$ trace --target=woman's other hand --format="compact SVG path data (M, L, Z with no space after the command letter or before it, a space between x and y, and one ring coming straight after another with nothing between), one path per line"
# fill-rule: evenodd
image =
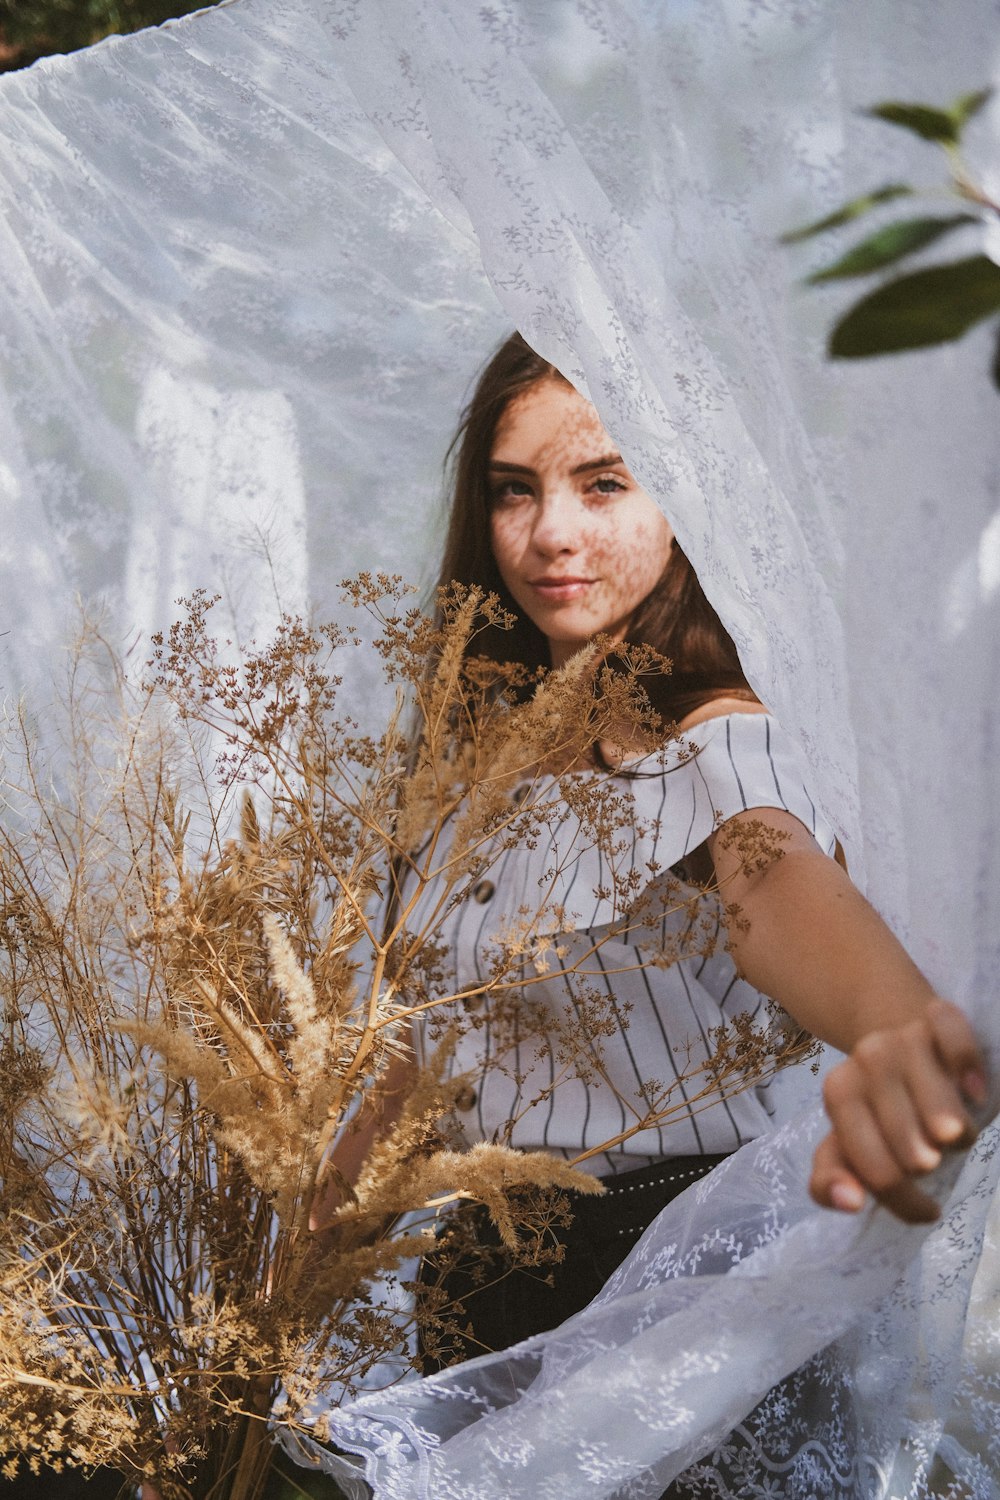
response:
M833 1128L816 1150L809 1191L819 1205L852 1213L862 1209L868 1192L904 1222L932 1223L939 1215L938 1205L918 1184L921 1177L937 1168L945 1152L970 1147L978 1131L967 1107L985 1102L986 1082L982 1056L968 1020L958 1007L937 997L913 1021L869 1032L857 1043L847 1059L831 1070L824 1084L824 1102Z

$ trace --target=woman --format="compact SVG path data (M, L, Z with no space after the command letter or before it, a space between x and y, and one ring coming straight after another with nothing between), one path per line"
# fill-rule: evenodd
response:
M606 1196L576 1203L563 1259L549 1271L509 1271L501 1251L488 1284L477 1261L444 1274L444 1287L468 1320L461 1339L429 1351L425 1367L503 1347L555 1325L589 1302L663 1204L726 1155L769 1128L771 1104L766 1087L687 1100L684 1078L675 1078L664 1117L657 1120L649 1080L669 1073L679 1048L698 1063L711 1052L711 1028L772 998L806 1031L850 1055L830 1073L824 1092L832 1129L815 1154L810 1192L822 1206L856 1213L870 1192L904 1221L931 1221L938 1209L918 1181L949 1149L969 1144L975 1132L967 1107L983 1101L986 1081L975 1038L962 1014L933 990L833 857L837 846L802 784L797 754L752 694L734 649L655 502L633 479L588 401L515 335L500 348L481 376L456 441L454 502L440 578L495 591L518 617L515 627L477 636L477 651L532 668L562 666L597 634L654 647L674 664L670 675L647 678L656 708L698 753L663 773L623 765L618 779L656 834L634 859L726 890L728 949L651 969L635 962L635 934L612 932L585 855L572 863L576 927L561 966L542 987L542 1003L563 1008L576 953L596 948L606 1004L623 1021L591 1075L553 1089L551 1061L499 1043L489 1010L459 1042L455 1065L474 1079L456 1113L466 1140L497 1139L596 1165L605 1177ZM545 867L550 850L508 850L440 933L463 977L483 981L483 950ZM781 857L747 862L747 840L759 839L762 823ZM628 760L635 746L595 746L596 761ZM489 1222L480 1210L477 1236L491 1243ZM657 887L646 878L646 911Z

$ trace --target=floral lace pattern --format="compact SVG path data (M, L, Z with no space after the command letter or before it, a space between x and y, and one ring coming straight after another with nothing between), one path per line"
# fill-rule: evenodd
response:
M944 1459L933 1460L942 1419L926 1410L961 1357L961 1299L977 1260L977 1245L964 1239L995 1193L997 1130L988 1131L961 1171L948 1214L913 1261L924 1232L900 1227L880 1210L861 1223L828 1220L811 1210L793 1164L823 1127L818 1113L745 1148L667 1208L592 1306L550 1334L384 1394L365 1396L335 1418L336 1442L365 1453L366 1470L379 1495L478 1499L487 1495L657 1497L675 1480L677 1497L725 1485L733 1495L931 1495L939 1492ZM949 1437L943 1445L968 1486L975 1465L988 1481L968 1493L990 1496L990 1468ZM935 1335L933 1358L915 1353L931 1331ZM995 1368L978 1391L983 1413Z
M949 99L996 68L997 0L845 8L830 0L706 0L696 6L641 0L237 0L200 16L3 79L0 276L7 312L0 342L6 680L44 687L53 677L72 595L103 600L126 640L168 622L176 595L202 585L224 593L236 636L267 630L279 607L331 609L337 580L359 566L401 568L428 554L440 460L469 379L486 351L512 324L590 394L637 476L662 502L765 701L801 746L854 872L938 987L967 1006L993 1042L1000 953L1000 816L996 772L1000 582L995 484L1000 434L980 341L841 371L823 363L821 342L837 293L787 296L809 261L776 249L775 236L865 186L907 175L907 141L873 134L858 108L883 97ZM385 1497L655 1497L683 1471L694 1494L996 1497L1000 1481L994 1133L960 1164L939 1226L908 1231L876 1211L850 1223L812 1210L802 1187L820 1121L813 1115L737 1156L658 1220L596 1306L545 1340L358 1404L342 1416L341 1441L369 1447L368 1469ZM997 151L997 110L977 120L968 148L983 162ZM370 679L357 659L344 666L364 702Z

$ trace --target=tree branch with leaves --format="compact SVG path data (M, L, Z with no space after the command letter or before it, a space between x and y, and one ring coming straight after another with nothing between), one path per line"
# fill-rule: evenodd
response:
M921 103L883 102L865 112L872 117L903 129L944 151L950 175L943 187L918 188L906 183L889 183L855 197L834 212L783 235L780 242L791 245L834 231L892 203L947 199L957 206L957 211L894 219L863 239L838 258L807 276L806 284L814 285L878 274L960 230L983 225L1000 216L1000 205L976 182L962 155L962 138L967 126L992 98L992 89L965 94L944 109ZM831 358L855 359L932 346L960 339L969 329L1000 314L1000 266L984 252L888 278L840 316L829 336L828 351ZM991 377L1000 387L1000 342Z

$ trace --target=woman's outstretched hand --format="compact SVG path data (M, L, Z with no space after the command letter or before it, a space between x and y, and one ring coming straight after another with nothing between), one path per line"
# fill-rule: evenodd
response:
M920 1177L937 1167L946 1151L970 1147L978 1131L967 1107L984 1103L987 1085L982 1055L968 1020L958 1007L937 997L928 1002L918 1019L870 1032L857 1043L848 1057L828 1074L824 1087L824 1102L833 1128L816 1149L809 1193L819 1205L854 1213L862 1208L869 1193L902 1220L911 1223L933 1222L939 1215L938 1205L918 1184Z
M847 1055L827 1076L823 1095L833 1129L816 1150L810 1182L810 1194L821 1206L857 1213L869 1193L906 1223L926 1223L938 1218L938 1205L918 1182L938 1166L945 1151L968 1148L978 1132L969 1110L986 1102L987 1086L984 1059L967 1018L958 1007L940 997L872 907L864 900L840 865L820 851L805 827L789 814L770 808L736 815L709 841L717 878L738 920L729 922L730 947L740 972L758 989L776 999L803 1028ZM744 858L739 825L759 840L762 826L781 853L755 862Z

